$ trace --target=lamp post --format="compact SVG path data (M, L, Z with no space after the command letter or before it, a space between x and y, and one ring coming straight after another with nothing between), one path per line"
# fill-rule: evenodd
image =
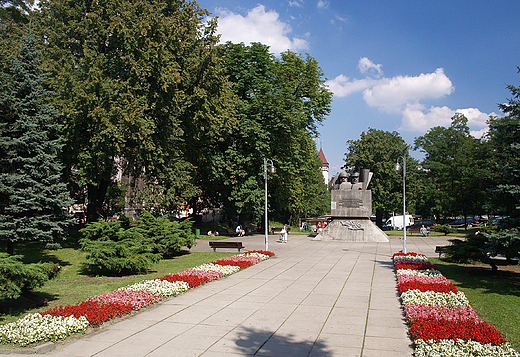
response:
M270 169L270 173L275 173L276 170L273 164L273 161L269 159L264 158L264 170L265 192L265 227L265 251L268 251L268 200L267 202L268 196L267 176L268 172L267 165L268 161L269 161L271 165Z
M406 160L405 156L399 156L396 163L395 168L396 171L399 171L400 169L399 159L401 158L403 162L403 253L407 254L406 243Z

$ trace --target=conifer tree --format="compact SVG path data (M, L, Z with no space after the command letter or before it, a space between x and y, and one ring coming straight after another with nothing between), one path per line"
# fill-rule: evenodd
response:
M13 243L22 240L52 241L62 236L65 227L72 222L65 210L71 203L66 186L61 179L62 166L56 157L61 147L57 136L59 128L54 122L55 111L46 101L52 94L44 86L46 76L41 68L36 40L30 33L23 37L21 46L16 55L11 56L8 72L3 74L2 85L0 92L0 238L8 241L8 253L13 253Z

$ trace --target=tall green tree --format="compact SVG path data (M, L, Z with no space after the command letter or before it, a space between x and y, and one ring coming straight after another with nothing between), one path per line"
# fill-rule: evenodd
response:
M428 172L428 177L434 184L439 191L438 195L442 210L443 216L463 216L483 214L486 201L489 176L489 163L486 158L487 142L472 136L467 124L468 120L464 115L457 113L452 118L452 124L448 128L439 126L431 129L423 136L416 138L415 143L416 149L420 149L425 155L422 165Z
M508 89L512 92L512 96L506 104L499 104L500 109L507 115L504 117L493 117L488 120L489 130L487 135L493 150L493 157L497 176L494 181L495 185L492 187L492 191L498 193L502 203L505 203L506 214L511 215L514 219L512 222L514 226L520 225L520 88L513 85L507 85Z
M116 173L121 172L144 179L144 186L139 190L146 193L146 206L171 210L199 192L197 178L204 169L205 149L219 143L231 129L232 99L215 50L218 40L215 21L203 22L208 13L194 2L181 0L136 1L132 0L70 1L66 0L40 1L40 34L45 40L46 65L52 72L51 85L57 93L56 107L62 114L60 120L64 125L64 155L67 171L78 192L87 192L87 214L89 222L103 216L108 191L116 186Z
M229 211L238 213L249 219L259 219L263 212L264 188L263 163L264 158L272 159L277 170L276 174L269 176L270 208L279 219L296 221L302 213L315 213L319 205L315 204L328 194L320 171L321 163L318 157L313 138L317 136L317 127L330 112L332 93L323 86L324 81L323 73L316 60L310 56L302 57L290 51L282 53L279 59L269 52L269 47L259 43L249 45L228 43L220 47L225 60L226 71L237 99L236 112L238 123L234 130L232 139L225 152L226 172L222 173L225 177L219 190L226 193L223 200Z
M65 227L71 223L66 211L71 202L67 188L61 177L62 165L58 158L61 145L57 137L60 127L52 121L56 114L54 110L48 103L51 94L45 87L46 74L42 70L34 36L29 34L22 39L22 45L17 54L11 57L9 74L3 76L0 98L0 221L0 239L8 241L8 253L13 254L13 243L20 240L31 240L50 241L63 237Z
M369 186L372 192L372 205L376 215L376 224L381 227L383 216L393 212L401 212L403 197L403 172L394 170L398 158L401 165L404 163L400 157L406 158L406 194L407 210L414 207L416 199L416 188L419 175L417 161L409 156L409 147L397 132L390 132L371 128L366 132L362 133L360 139L347 141L347 151L345 155L345 167L353 171L358 171L362 169L369 169L374 173Z

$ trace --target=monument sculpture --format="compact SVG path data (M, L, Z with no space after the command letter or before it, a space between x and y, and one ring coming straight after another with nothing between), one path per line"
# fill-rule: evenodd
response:
M331 212L332 220L323 231L314 238L314 240L334 240L353 241L376 242L387 242L388 239L385 233L370 220L372 213L372 192L368 188L370 182L373 174L369 169L363 169L359 172L349 173L345 171L335 175L332 179L333 186L331 193Z

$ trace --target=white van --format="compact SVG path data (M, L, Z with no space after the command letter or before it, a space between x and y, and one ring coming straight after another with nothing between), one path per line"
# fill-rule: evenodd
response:
M403 229L403 216L401 215L399 216L393 216L386 220L385 225L387 226L391 226L394 228L392 229L401 230ZM412 215L406 215L405 218L406 226L410 226L414 224L414 219Z

